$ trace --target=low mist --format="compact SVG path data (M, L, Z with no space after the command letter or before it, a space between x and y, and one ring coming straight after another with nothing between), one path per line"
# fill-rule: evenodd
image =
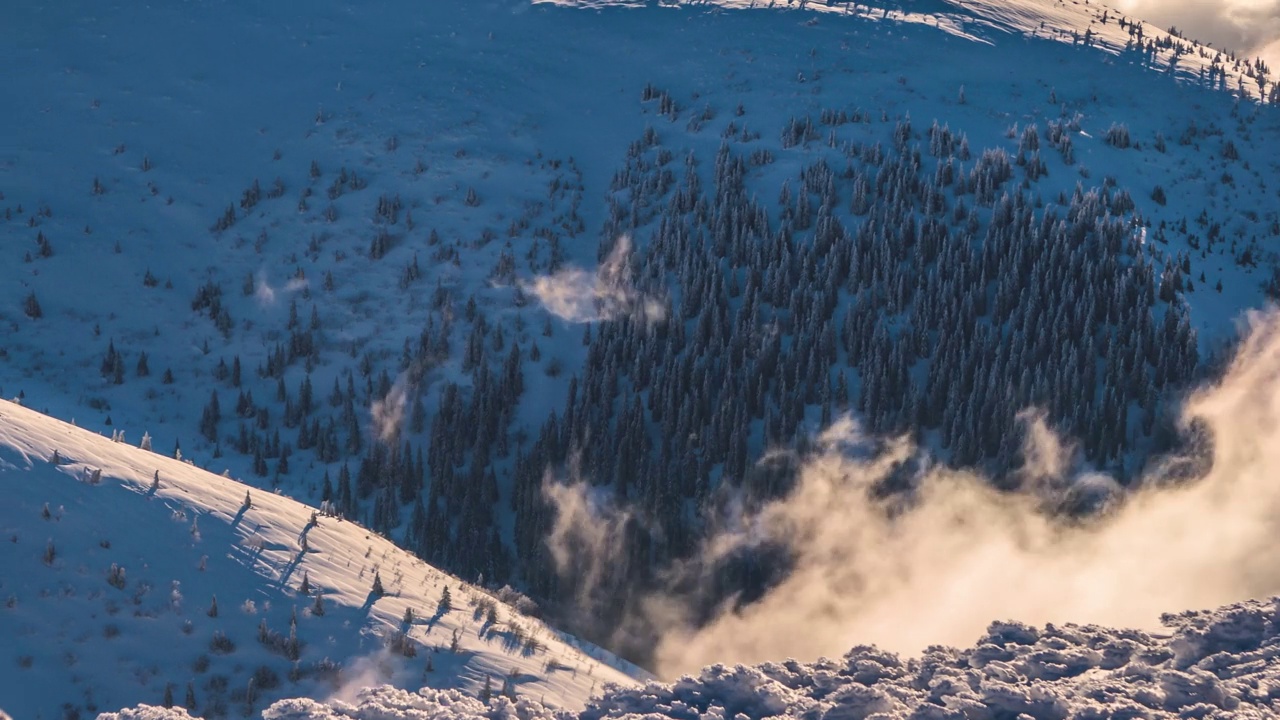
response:
M1280 591L1280 564L1273 551L1280 536L1280 315L1272 312L1249 315L1247 336L1221 380L1187 397L1180 422L1187 435L1206 439L1180 455L1156 460L1125 494L1111 478L1079 468L1070 441L1056 436L1035 413L1024 414L1025 438L1019 493L998 493L987 478L941 466L907 440L868 438L850 418L833 423L803 458L777 453L761 462L797 462L797 484L786 497L749 510L730 501L727 517L690 560L668 572L665 590L635 601L634 617L620 625L658 633L653 669L671 678L711 664L838 656L863 643L913 655L932 644L970 645L993 620L1090 623L1154 629L1162 612L1209 607ZM594 502L582 485L549 485L547 495L562 511L548 543L561 567L580 579L597 578L624 549L617 531L627 514ZM709 618L688 589L700 570L743 550L781 546L792 559L790 571L754 603L727 602ZM874 490L889 482L910 492L880 493Z
M522 285L523 289L535 296L546 310L568 322L579 323L613 320L626 316L642 317L647 323L661 322L666 314L662 303L636 289L630 281L631 239L624 234L594 272L579 268L568 268L551 275L537 277L531 282Z

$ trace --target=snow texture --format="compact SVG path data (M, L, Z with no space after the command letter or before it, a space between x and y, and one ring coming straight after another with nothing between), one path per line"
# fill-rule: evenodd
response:
M0 631L9 668L0 675L0 705L23 719L162 701L167 686L176 704L183 705L189 682L201 716L252 707L295 694L348 699L366 685L432 686L477 692L490 677L496 691L508 680L515 695L536 697L552 707L577 707L607 683L630 683L647 674L606 652L561 633L413 557L358 524L323 515L302 504L62 422L8 401L0 401L0 494L6 501L0 520ZM187 717L140 709L121 718ZM453 609L442 613L439 598L450 587ZM375 574L385 586L384 596L371 592ZM494 605L496 624L481 611Z
M1280 598L1235 604L1212 611L1196 611L1164 616L1164 635L1086 625L1036 627L1014 622L994 622L975 646L963 650L935 645L917 658L906 659L870 646L855 647L842 658L806 663L787 661L751 667L716 665L670 684L652 682L636 688L614 688L579 713L551 710L530 699L493 698L487 703L454 690L423 689L417 693L388 687L362 689L350 702L321 702L305 699L281 700L262 712L264 720L550 720L659 720L709 720L777 718L804 720L983 720L1002 718L1026 720L1102 720L1107 718L1260 720L1280 714ZM102 718L171 720L188 716L149 708Z

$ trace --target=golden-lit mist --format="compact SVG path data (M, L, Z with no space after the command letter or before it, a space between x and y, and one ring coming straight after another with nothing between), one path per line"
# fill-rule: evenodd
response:
M1280 562L1273 551L1280 534L1280 314L1250 315L1248 336L1220 382L1194 393L1185 403L1182 420L1212 437L1212 458L1198 458L1202 478L1183 481L1190 458L1170 457L1155 465L1122 500L1111 479L1073 467L1070 445L1055 437L1038 417L1029 413L1021 494L998 493L985 478L927 463L919 449L903 439L880 441L863 437L854 421L843 418L825 431L801 467L795 491L740 519L704 542L703 559L766 541L787 546L796 561L792 572L760 600L737 611L726 608L710 622L695 629L687 603L680 595L656 593L639 604L646 623L663 631L655 653L657 673L668 678L712 664L840 656L856 645L869 644L913 654L932 644L970 645L993 620L1090 623L1151 628L1163 612L1210 607L1280 591ZM617 548L616 518L596 511L562 487L553 498L564 509L551 542L553 549L571 537L579 565L595 538L594 568L603 568ZM904 467L913 468L916 493L909 509L889 508L867 490ZM1084 521L1070 521L1048 509L1068 497L1112 498L1110 509Z

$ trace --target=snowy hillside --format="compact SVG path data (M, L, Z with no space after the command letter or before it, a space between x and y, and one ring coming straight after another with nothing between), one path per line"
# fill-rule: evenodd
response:
M752 667L717 665L672 683L616 690L590 703L582 713L556 713L530 702L493 701L488 706L454 692L425 689L416 694L388 688L369 688L350 702L280 701L262 713L265 720L375 720L392 717L410 720L514 717L543 720L750 718L825 718L831 720L973 720L977 718L1031 718L1037 720L1102 720L1108 718L1258 720L1280 716L1280 597L1217 609L1166 615L1164 633L1074 625L1037 627L1011 622L994 622L975 646L961 650L937 645L911 660L867 646L853 648L842 658L806 663L791 660ZM180 720L185 714L138 708L103 720Z
M534 0L535 4L549 4L584 9L663 7L721 8L728 10L770 10L783 9L929 26L948 34L979 42L998 44L1001 33L1095 48L1118 57L1118 61L1142 65L1186 80L1232 92L1242 97L1276 101L1271 69L1257 58L1239 56L1229 48L1215 48L1176 28L1161 28L1139 18L1126 15L1103 2L1048 0L916 0L906 3L883 0L702 0L695 2L667 0Z
M1087 2L1044 0L884 3L395 1L366 6L321 0L304 12L269 2L195 0L181 5L18 3L0 29L0 94L21 100L0 114L0 395L105 435L151 433L159 460L178 451L200 467L252 485L263 506L288 498L329 504L436 567L487 588L509 584L532 596L561 627L642 662L650 660L662 623L651 622L640 605L742 509L785 498L824 429L848 415L869 435L909 437L939 464L972 470L1003 491L1018 489L1026 409L1078 449L1065 476L1127 492L1154 456L1186 440L1176 423L1178 404L1195 383L1220 369L1241 312L1280 297L1280 110L1261 66L1230 58ZM777 587L788 567L755 546L707 567L691 616L704 618ZM361 537L326 555L354 573L351 587L330 587L356 626L380 558ZM282 500L286 529L244 566L244 588L262 567L278 582L294 559L308 511ZM257 662L227 661L228 699ZM269 630L288 632L285 596L272 596ZM145 494L154 467L130 467L124 479ZM216 589L183 585L187 606L203 606ZM239 487L208 511L234 521ZM608 534L589 533L604 509L623 519ZM243 546L253 530L239 523L222 544ZM372 615L397 619L405 608L383 599ZM29 539L24 562L39 560L47 538ZM307 540L321 545L334 523L323 519ZM420 610L430 612L441 585L428 583ZM154 695L164 689L148 665L143 686ZM163 527L186 539L189 518ZM91 577L114 561L99 553ZM199 565L196 549L172 561Z
M7 668L0 676L0 706L17 718L85 717L141 702L160 704L166 696L206 717L236 716L282 697L342 698L369 684L462 689L470 693L506 691L560 707L577 708L608 682L633 682L609 654L575 640L414 558L355 523L343 522L276 494L248 491L240 483L49 418L10 402L0 402L0 529L6 549L0 555L0 629Z

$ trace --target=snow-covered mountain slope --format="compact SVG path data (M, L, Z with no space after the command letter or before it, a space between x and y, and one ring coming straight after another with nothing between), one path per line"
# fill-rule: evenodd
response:
M1127 62L1134 62L1187 80L1234 92L1241 97L1268 99L1273 91L1272 70L1257 58L1239 56L1229 48L1215 48L1176 28L1161 28L1140 18L1128 16L1103 2L1048 0L915 0L906 3L884 0L707 0L533 0L537 4L547 4L586 9L665 7L671 10L683 6L704 10L709 7L730 10L770 10L785 9L929 26L951 35L983 43L1000 43L998 35L1009 34L1032 39L1044 39L1096 48Z
M273 493L253 492L240 483L39 414L12 402L0 402L0 536L0 635L6 669L0 676L0 706L20 719L84 716L142 702L160 704L168 691L179 706L192 694L200 716L219 717L289 696L348 697L364 685L390 683L404 687L458 688L476 694L486 685L561 707L577 708L608 682L628 684L645 673L429 566L354 523L316 514L314 509ZM372 591L378 581L386 594ZM451 608L441 604L448 591Z
M1140 460L1124 453L1154 445L1182 382L1235 335L1234 317L1262 302L1280 228L1280 117L1273 106L1238 101L1195 71L1178 82L1166 73L1170 48L1124 52L1119 20L1092 3L912 3L905 12L861 3L821 15L775 10L719 12L713 6L576 9L521 1L314 3L304 15L279 4L196 1L181 6L18 4L0 30L0 93L17 101L0 118L0 393L98 431L150 432L158 449L314 504L350 470L349 513L469 578L502 578L563 602L578 589L551 569L544 543L552 511L540 489L576 457L591 481L664 522L690 521L618 554L628 559L676 557L696 540L708 492L748 481L753 461L856 405L877 432L913 431L970 464L1007 450L1013 413L1034 402L1051 406L1051 420L1082 431L1098 465L1132 475Z
M304 699L278 702L262 713L267 720L334 720L511 718L550 720L753 718L825 718L831 720L974 720L978 718L1012 718L1042 720L1100 720L1113 718L1259 720L1280 716L1280 598L1231 605L1212 611L1192 611L1164 616L1165 633L1155 634L1096 626L1069 625L1037 627L1011 622L995 622L973 647L962 649L934 646L918 658L907 659L870 647L857 647L841 658L808 663L784 661L754 667L717 665L673 683L614 690L576 714L554 712L527 701L496 700L486 705L456 692L425 689L416 694L388 687L366 689L349 702L322 703ZM126 713L107 715L103 720L179 720L187 715L139 707Z
M784 177L824 152L819 145L782 149L777 136L789 119L841 106L866 111L869 125L843 128L858 140L888 139L880 119L936 120L966 134L972 147L1017 147L1009 133L1053 120L1072 121L1075 164L1055 167L1040 189L1047 196L1111 179L1143 197L1160 185L1168 205L1140 201L1141 213L1156 224L1203 216L1202 226L1169 238L1165 255L1198 250L1206 230L1216 223L1237 256L1274 228L1275 116L1247 106L1235 113L1222 94L1175 84L1126 57L1005 32L971 40L945 33L948 24L899 22L865 4L812 25L793 12L589 11L493 1L360 10L322 4L306 20L268 7L197 3L181 9L102 8L76 16L67 6L23 5L3 32L4 94L27 99L0 118L0 201L6 262L0 264L0 391L32 394L31 405L102 430L108 418L135 436L148 429L168 451L177 442L201 465L230 468L254 483L250 453L214 458L215 444L198 433L200 410L215 389L252 391L258 407L269 406L281 377L292 396L305 373L320 396L354 369L361 381L401 376L405 350L432 320L441 335L441 298L457 317L469 299L527 353L536 342L543 352L513 421L529 435L563 397L569 376L581 365L580 328L532 307L513 307L514 286L564 264L593 265L611 176L624 162L628 145L652 124L673 153L714 153L728 122L761 134L753 143L774 156L774 165L753 171L760 192L771 197ZM1260 253L1248 264L1210 257L1192 307L1196 328L1210 338L1231 334L1229 319L1261 300ZM1035 31L1042 15L1083 34L1101 5L1030 2L939 4L939 13L1004 18L1005 28ZM446 355L409 388L432 414L445 381L469 382L461 356L468 334L458 323L443 326ZM287 491L318 501L320 464L307 457L308 475L268 472ZM636 100L651 81L680 105L678 124ZM1103 135L1118 122L1147 150L1121 151L1104 145ZM289 328L308 330L309 362L296 361ZM1233 169L1219 151L1228 139L1251 164ZM244 382L230 387L223 374L237 356L244 367ZM224 419L217 429L223 453L237 425ZM270 360L276 347L287 349L288 365L277 372ZM1167 153L1149 151L1158 133L1169 139ZM230 205L235 224L214 233ZM38 301L41 318L28 317L28 298ZM1096 32L1103 38L1119 27L1111 20ZM706 109L716 120L686 123ZM270 407L270 430L284 408ZM1226 294L1203 292L1222 281Z

